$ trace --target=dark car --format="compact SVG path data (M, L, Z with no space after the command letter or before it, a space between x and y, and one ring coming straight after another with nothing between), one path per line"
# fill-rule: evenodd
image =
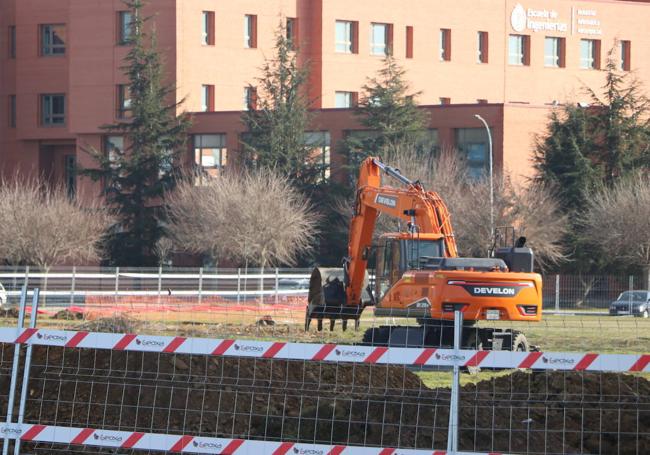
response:
M639 291L626 291L620 294L617 300L611 303L609 309L609 314L614 316L619 315L632 315L645 318L649 318L650 306L650 291L644 290Z

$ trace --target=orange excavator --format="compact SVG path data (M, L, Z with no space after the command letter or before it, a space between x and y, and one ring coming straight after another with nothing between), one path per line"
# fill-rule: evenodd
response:
M453 320L456 309L462 312L465 327L461 344L465 348L478 349L528 351L532 348L523 333L505 328L478 327L476 322L482 320L507 321L540 321L542 305L542 276L533 272L534 255L522 237L508 246L496 248L492 258L458 258L457 247L447 207L437 193L425 190L420 182L408 179L398 170L372 157L362 162L357 186L355 206L349 232L348 255L343 262L343 268L315 268L311 276L305 325L307 331L313 318L321 331L324 319L329 319L331 330L337 320L342 320L343 330L351 319L358 328L360 315L367 306L374 306L375 317L413 317L419 324L375 326L365 332L362 342L375 345L409 347L444 347L453 345ZM372 243L377 218L380 214L400 219L405 231L381 235L377 244ZM399 181L398 188L381 184L381 172ZM376 267L372 284L368 272L368 260L374 255Z

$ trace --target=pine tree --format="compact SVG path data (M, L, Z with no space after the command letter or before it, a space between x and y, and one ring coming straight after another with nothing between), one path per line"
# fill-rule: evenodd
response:
M554 110L551 114L546 136L538 140L537 146L534 157L534 165L536 169L536 180L541 183L548 184L555 188L563 209L567 213L578 213L584 208L588 197L602 179L602 170L596 165L591 156L591 151L595 149L594 138L591 132L593 120L585 109L573 106L566 106L559 112Z
M187 132L190 125L189 116L176 114L181 102L175 102L176 92L175 86L164 84L164 68L158 51L155 31L144 31L150 20L142 16L143 0L125 0L126 4L133 14L132 31L129 43L131 47L126 57L124 69L129 81L130 106L128 119L101 127L108 133L123 136L125 145L124 150L108 155L94 149L88 150L98 164L97 169L83 169L84 174L103 183L103 194L108 205L116 211L117 223L107 234L105 248L108 263L112 265L150 266L156 264L155 250L157 242L162 235L166 216L161 202L165 193L173 189L180 174L180 154L185 151Z
M416 99L420 92L410 93L405 70L401 67L393 56L389 54L384 60L383 65L376 76L370 79L363 88L364 93L355 112L361 124L371 132L361 138L353 136L347 140L344 146L348 153L351 165L355 167L366 157L370 155L379 155L385 158L402 148L414 146L422 139L428 120L427 114L417 108Z
M611 259L599 254L585 232L582 220L586 209L595 192L604 187L611 187L621 178L650 165L650 149L647 144L650 138L650 126L648 122L650 111L647 98L642 95L640 84L631 73L621 74L611 50L605 70L605 81L601 96L592 90L586 90L591 99L591 106L583 107L567 104L561 110L552 112L547 130L539 139L533 161L536 171L536 180L541 183L550 184L556 189L564 212L570 221L571 228L564 240L566 250L572 252L573 260L569 265L574 271L589 272L604 269Z
M592 127L595 137L595 158L603 166L605 184L611 186L619 177L626 176L640 165L649 165L650 148L647 146L650 138L650 126L648 114L650 114L650 101L643 95L639 81L630 73L622 73L618 71L618 63L612 55L616 45L609 53L606 68L606 82L602 89L603 94L599 96L596 92L588 89L592 102Z
M322 179L324 169L319 157L312 156L314 147L306 144L305 133L310 121L309 102L306 93L306 85L308 81L308 69L300 64L298 56L299 52L291 41L287 39L283 26L279 26L276 31L274 56L266 60L261 69L262 76L257 79L257 103L242 114L242 120L248 129L242 140L243 154L244 159L249 166L273 169L278 173L287 177L299 189L310 192Z

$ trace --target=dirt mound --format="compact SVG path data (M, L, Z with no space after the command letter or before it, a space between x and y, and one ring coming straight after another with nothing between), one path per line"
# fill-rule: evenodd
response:
M449 397L449 389L427 389L415 373L398 366L320 363L292 361L79 350L35 347L26 421L55 425L228 437L429 449L446 447ZM460 443L462 450L571 454L609 453L642 455L650 445L650 383L643 378L626 375L577 373L515 373L464 387L461 394ZM10 346L5 346L0 387L8 391ZM48 448L30 447L38 453L51 453Z
M493 450L509 452L528 453L593 454L646 454L650 448L650 382L638 376L608 373L579 373L545 372L536 373L516 372L510 375L464 387L461 396L461 426L469 428L461 433L462 448L466 450Z

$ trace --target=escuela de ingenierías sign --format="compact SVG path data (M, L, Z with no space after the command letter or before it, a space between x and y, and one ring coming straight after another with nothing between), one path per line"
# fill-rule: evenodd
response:
M586 35L602 35L601 23L596 9L571 7L571 20L570 21L563 18L557 10L553 9L526 8L522 4L517 3L511 13L510 21L512 29L519 33L526 31L543 32L558 32L563 33L568 32Z

